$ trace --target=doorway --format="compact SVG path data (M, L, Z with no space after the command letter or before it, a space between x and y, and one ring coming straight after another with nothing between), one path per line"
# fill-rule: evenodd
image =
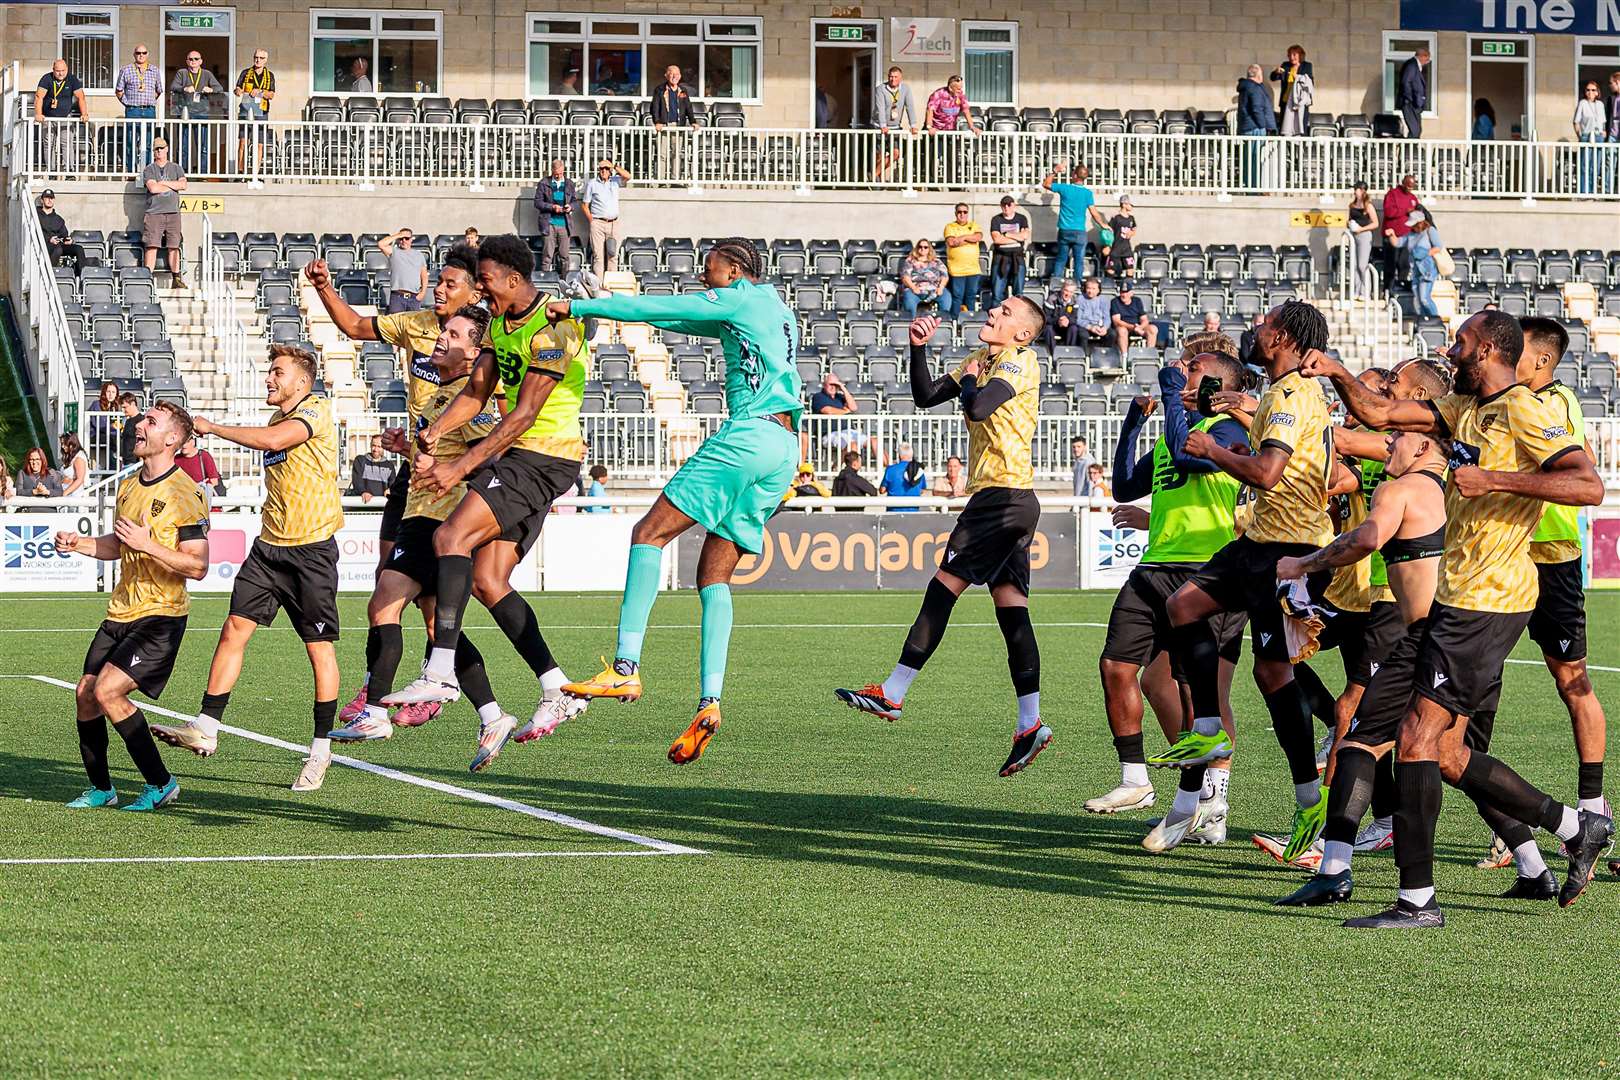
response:
M1495 116L1495 140L1531 141L1535 138L1533 38L1525 36L1488 35L1470 35L1468 80L1469 130L1473 132L1479 103L1488 103Z
M234 8L163 8L163 29L160 55L163 86L161 114L170 121L171 159L192 175L224 171L226 143L224 125L195 122L226 120L231 114L235 36ZM200 70L211 72L225 92L198 97L169 93L177 74L187 70L186 57L194 54L201 57Z
M811 106L811 125L816 128L863 128L872 126L872 100L877 86L880 61L879 22L857 20L813 20L813 45L812 58L814 94Z

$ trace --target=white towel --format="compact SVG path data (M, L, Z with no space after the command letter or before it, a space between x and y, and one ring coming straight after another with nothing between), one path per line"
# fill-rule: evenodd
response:
M1319 652L1321 635L1333 613L1311 596L1305 577L1296 577L1279 583L1279 603L1283 610L1285 635L1291 663L1303 663Z

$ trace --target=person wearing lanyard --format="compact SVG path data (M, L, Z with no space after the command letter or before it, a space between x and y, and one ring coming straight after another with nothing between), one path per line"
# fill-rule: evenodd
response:
M170 96L175 115L183 121L207 120L211 117L212 99L215 94L223 96L225 90L212 72L202 67L202 56L192 49L187 55L184 68L177 72L170 88ZM181 167L192 173L207 173L209 165L210 130L206 125L182 122L179 144Z
M43 159L47 172L76 171L77 157L74 151L74 120L83 120L87 113L82 82L70 72L66 59L58 58L47 75L40 78L35 96L34 118L41 126L43 138Z
M581 205L589 225L589 235L594 273L600 278L605 270L617 270L617 248L619 232L619 190L631 180L630 172L606 158L599 160L596 176L586 183L581 196Z
M121 68L114 84L114 95L123 106L126 120L151 120L156 118L156 102L161 93L161 81L158 73L149 63L149 49L143 44L137 44L133 52L133 62ZM149 157L155 125L133 123L125 125L125 170L138 175Z
M239 102L237 120L252 123L267 123L269 106L276 93L275 75L267 67L268 53L262 48L254 53L251 67L243 70L236 81L234 93L243 99ZM257 128L254 140L257 146L258 164L253 171L262 170L264 146L269 136L265 128ZM243 171L249 171L247 148L247 128L239 135L238 160Z
M892 138L891 129L916 135L919 131L916 107L910 86L903 82L903 70L898 66L893 66L888 70L885 82L879 85L874 92L873 113L876 124L884 138L881 140L873 180L880 182L884 179L884 173L899 161L903 153L900 140Z

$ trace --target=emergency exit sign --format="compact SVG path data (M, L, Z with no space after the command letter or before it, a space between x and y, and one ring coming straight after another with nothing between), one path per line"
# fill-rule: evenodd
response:
M827 27L827 39L831 41L864 41L864 28L860 26L839 26L835 25Z
M213 14L175 14L171 20L171 26L177 29L194 29L211 30L217 27L217 16Z
M1518 42L1512 41L1488 41L1481 42L1481 55L1511 57L1518 55Z

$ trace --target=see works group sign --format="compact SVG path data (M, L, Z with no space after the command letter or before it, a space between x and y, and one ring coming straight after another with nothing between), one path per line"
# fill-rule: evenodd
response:
M1400 0L1400 28L1407 30L1540 33L1587 35L1620 34L1620 0Z

